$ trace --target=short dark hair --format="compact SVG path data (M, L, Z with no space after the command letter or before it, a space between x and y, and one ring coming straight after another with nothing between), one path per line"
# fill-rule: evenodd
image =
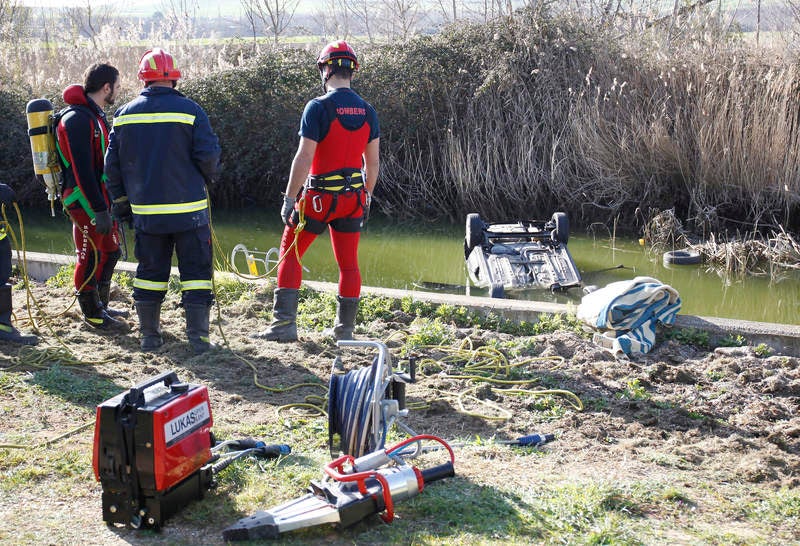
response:
M353 69L349 67L342 66L338 66L334 64L330 66L330 76L336 75L339 77L346 79L351 80L353 76Z
M84 92L91 93L98 91L107 83L113 87L117 80L120 72L114 67L108 63L94 63L85 70L84 75Z

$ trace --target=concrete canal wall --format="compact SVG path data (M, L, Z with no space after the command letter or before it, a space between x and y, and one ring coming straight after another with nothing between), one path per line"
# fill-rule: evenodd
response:
M486 313L492 312L507 319L535 322L540 314L565 314L576 309L572 306L564 304L448 294L415 290L406 290L364 286L361 293L400 299L410 296L416 300L431 303L465 307L471 310ZM733 336L742 336L753 346L764 342L779 353L789 355L800 355L800 325L788 325L689 315L678 315L675 328L691 328L707 332L712 341ZM29 277L42 282L55 274L61 266L76 262L74 256L33 252L27 252L22 259L26 262ZM332 282L304 281L307 286L319 291L337 293L337 284ZM134 275L136 268L136 263L118 262L116 270ZM14 251L12 260L17 264L18 256ZM177 269L173 267L173 273L177 275ZM265 279L251 282L266 282Z

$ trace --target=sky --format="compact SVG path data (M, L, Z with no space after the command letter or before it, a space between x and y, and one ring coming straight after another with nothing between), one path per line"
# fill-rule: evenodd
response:
M110 4L128 6L134 11L158 11L166 2L162 0L89 0L94 7L103 4ZM198 0L200 11L215 14L221 10L240 11L242 3L238 0ZM26 6L45 7L85 7L87 0L19 0L20 3ZM309 11L321 0L301 0L297 12Z

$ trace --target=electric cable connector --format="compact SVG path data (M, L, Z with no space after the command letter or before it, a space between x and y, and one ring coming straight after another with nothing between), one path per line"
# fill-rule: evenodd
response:
M232 440L221 442L210 449L213 456L211 469L212 475L216 475L235 461L245 456L251 456L268 459L275 459L291 453L291 447L286 444L267 444L263 441L257 440L251 438ZM226 449L231 450L227 452L222 450Z
M496 443L508 445L530 447L536 447L555 440L555 434L533 434L520 437L515 440L501 441L496 442Z

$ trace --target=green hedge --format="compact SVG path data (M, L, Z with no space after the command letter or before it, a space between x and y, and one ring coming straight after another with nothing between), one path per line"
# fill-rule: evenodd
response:
M479 212L488 220L519 218L546 219L556 210L567 212L574 227L599 222L625 232L635 230L656 211L674 207L677 218L691 219L706 232L734 221L770 226L780 223L792 231L800 225L800 215L795 214L800 198L799 78L791 65L768 66L735 43L704 47L702 38L666 55L656 34L629 35L625 40L591 22L528 11L486 25L460 25L401 44L374 46L355 44L362 64L352 86L378 110L381 127L381 169L374 210L396 219L462 222L468 212ZM286 48L264 54L235 69L181 82L180 89L206 109L223 146L223 171L219 183L211 189L214 205L227 208L254 206L277 207L298 142L299 121L305 102L321 93L314 51ZM0 143L0 162L7 178L29 200L43 203L41 189L32 178L24 115L25 89L5 90L0 95L0 114L5 138Z

